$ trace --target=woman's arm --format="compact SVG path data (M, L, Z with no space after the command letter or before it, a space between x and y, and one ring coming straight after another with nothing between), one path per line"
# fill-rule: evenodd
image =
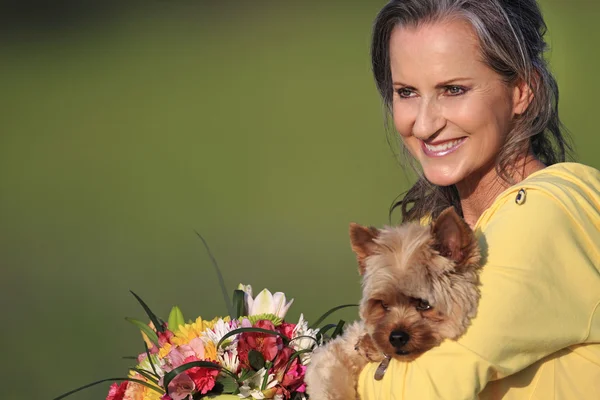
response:
M481 277L481 298L477 315L467 333L456 342L446 341L411 363L392 362L383 380L378 382L372 378L377 365L368 365L360 376L359 387L363 400L399 399L414 400L445 399L458 400L476 398L489 381L499 379L516 373L546 356L564 348L587 340L593 315L600 299L600 279L597 265L599 234L597 229L564 201L539 188L534 187L527 190L527 202L518 206L514 200L515 193L507 195L506 199L483 227L482 246L487 255Z

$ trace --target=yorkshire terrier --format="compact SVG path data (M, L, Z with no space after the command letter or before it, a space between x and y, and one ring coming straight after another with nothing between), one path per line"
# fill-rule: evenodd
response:
M403 361L412 361L428 350L438 345L445 339L456 339L464 333L475 315L479 297L479 284L480 254L477 241L471 229L453 208L448 208L429 226L413 222L381 229L350 224L350 236L352 248L357 257L363 290L359 313L361 320L348 326L343 334L313 352L306 373L307 393L312 400L346 400L359 399L357 391L358 376L367 362L380 362L373 379L382 379L391 358Z

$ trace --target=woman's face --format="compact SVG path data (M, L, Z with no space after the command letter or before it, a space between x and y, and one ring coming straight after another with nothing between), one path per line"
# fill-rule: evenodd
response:
M512 88L504 83L501 76L483 63L476 35L469 24L459 19L448 22L425 24L418 27L396 28L392 31L390 43L390 64L394 90L393 101L393 116L395 127L409 151L420 163L427 179L437 185L446 186L468 182L470 178L479 177L493 172L496 158L510 129L513 116L524 111L519 87Z

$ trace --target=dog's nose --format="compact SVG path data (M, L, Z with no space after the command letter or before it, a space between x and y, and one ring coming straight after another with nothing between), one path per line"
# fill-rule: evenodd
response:
M389 338L390 343L396 348L400 348L404 346L409 340L410 338L409 334L403 331L397 330L396 331L392 331Z

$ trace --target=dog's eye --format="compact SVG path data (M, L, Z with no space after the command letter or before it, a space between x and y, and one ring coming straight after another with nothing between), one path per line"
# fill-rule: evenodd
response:
M432 307L427 300L419 299L417 299L417 302L415 308L419 311L426 311L431 309Z
M385 303L382 301L380 301L380 304L382 308L386 311L389 311L389 306Z

